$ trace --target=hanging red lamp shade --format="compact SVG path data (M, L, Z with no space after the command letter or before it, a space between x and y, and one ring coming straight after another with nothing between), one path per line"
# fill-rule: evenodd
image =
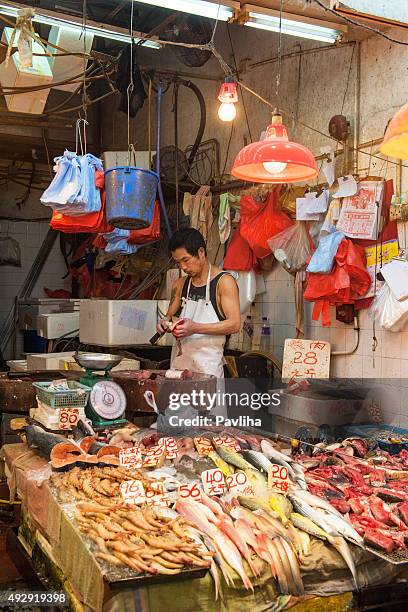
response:
M248 182L271 183L290 183L306 181L315 178L318 174L318 170L314 156L311 151L302 145L289 141L286 129L282 122L282 117L276 110L263 140L249 144L240 151L235 159L231 173L235 177Z
M389 123L386 130L383 141L380 147L380 152L385 155L399 159L408 159L408 102L396 113Z

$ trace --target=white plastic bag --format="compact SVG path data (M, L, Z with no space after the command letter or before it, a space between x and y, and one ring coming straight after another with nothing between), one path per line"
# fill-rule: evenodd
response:
M374 318L379 326L387 331L398 332L402 330L408 321L408 299L398 301L391 290L387 283L384 283L375 298L369 312L371 317Z
M21 267L21 255L20 246L18 242L14 239L10 237L6 236L4 237L0 237L0 265L8 265L10 266Z

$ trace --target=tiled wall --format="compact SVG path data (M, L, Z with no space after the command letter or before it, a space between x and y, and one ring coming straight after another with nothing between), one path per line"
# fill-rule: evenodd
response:
M37 254L49 227L47 222L16 222L0 221L0 236L8 235L18 241L20 246L22 268L12 266L0 266L0 325L7 316L17 294ZM54 289L63 288L70 289L68 281L62 279L66 272L65 264L60 250L58 237L46 262L32 293L31 297L46 297L43 291L43 287ZM5 357L11 358L10 347Z

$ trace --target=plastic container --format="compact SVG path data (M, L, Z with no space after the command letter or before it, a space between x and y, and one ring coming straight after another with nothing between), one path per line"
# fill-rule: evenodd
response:
M153 210L159 179L158 175L152 171L134 167L119 166L105 171L106 211L107 220L109 224L122 229L140 229L148 227L152 223Z
M268 317L262 317L262 323L260 343L260 352L270 353L271 337L271 329L268 321Z
M157 317L157 300L119 300L94 299L81 301L79 323L81 343L107 347L116 346L132 346L140 344L149 344L149 339L156 333Z
M91 389L88 387L76 381L67 381L69 389L67 390L49 390L50 382L34 382L32 383L37 392L38 399L45 404L52 408L69 407L85 408L86 407Z
M252 345L254 332L254 328L251 315L247 315L246 319L243 326L243 333L242 352L248 352L252 350Z

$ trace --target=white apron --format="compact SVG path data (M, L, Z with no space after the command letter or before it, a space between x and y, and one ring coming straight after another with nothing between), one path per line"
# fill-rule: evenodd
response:
M178 355L180 347L178 341L173 345L171 357L171 367L177 369L188 369L194 372L200 372L209 375L214 375L219 379L224 377L223 365L224 361L223 352L226 339L225 335L194 334L180 340L182 354ZM211 264L210 266L207 279L205 299L200 299L196 301L189 298L191 283L191 278L189 281L186 298L182 298L182 308L180 317L190 319L195 322L205 324L218 323L219 319L210 299Z

